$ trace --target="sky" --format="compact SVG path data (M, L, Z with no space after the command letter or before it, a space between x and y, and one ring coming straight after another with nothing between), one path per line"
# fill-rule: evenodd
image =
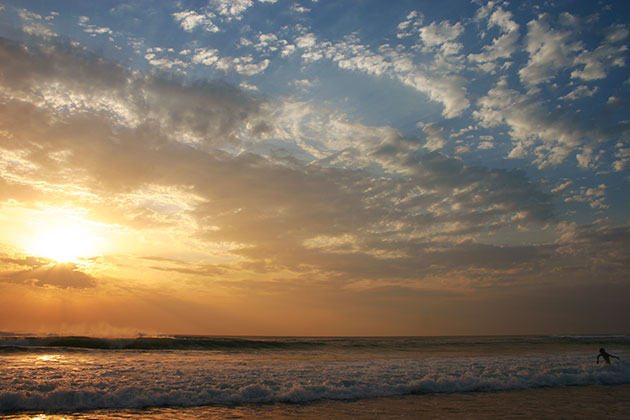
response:
M583 1L353 0L54 1L0 0L0 331L119 336L139 334L296 335L435 335L629 333L630 259L630 4L624 0Z

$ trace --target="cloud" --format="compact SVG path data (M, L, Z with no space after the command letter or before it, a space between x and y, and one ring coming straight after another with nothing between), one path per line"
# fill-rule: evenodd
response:
M521 244L522 231L557 225L552 198L544 185L528 178L523 172L493 169L469 164L437 152L444 141L441 126L426 124L422 130L432 144L430 148L390 127L375 127L353 121L338 111L292 101L263 102L227 85L201 82L194 84L147 74L136 74L98 58L54 48L28 50L5 41L0 46L4 77L0 87L3 172L0 181L13 186L10 193L0 188L0 196L34 204L36 194L61 197L98 220L113 220L140 237L159 233L161 240L183 251L185 264L151 260L152 272L193 282L218 282L229 290L254 277L263 282L310 284L367 289L389 286L413 288L467 290L528 281L533 265L552 269L559 251L565 252L562 268L568 270L587 246L565 238L562 243ZM576 150L584 144L573 121L561 115L549 115L536 97L514 92L502 81L480 101L479 122L490 127L507 124L515 141L536 154L535 146L554 147L557 141ZM38 282L61 287L87 287L98 284L78 267L69 266L53 272L37 271ZM606 187L597 186L574 191L561 185L552 192L600 211L606 207ZM38 267L4 270L14 280L24 281ZM85 196L72 195L63 189L70 184L83 189ZM197 50L199 61L214 56L211 50ZM70 275L64 284L60 273Z
M526 49L529 54L529 60L526 66L519 70L520 79L525 84L530 87L552 79L560 74L562 70L574 68L570 74L571 78L591 81L605 78L610 70L615 67L624 67L628 49L626 45L618 44L628 36L628 29L622 25L613 25L607 29L607 35L594 50L587 50L582 42L575 39L580 28L580 23L578 19L567 13L560 15L559 23L564 27L557 29L552 28L549 15L543 14L536 20L530 21L527 26Z
M14 271L0 271L0 282L22 283L29 284L40 287L51 286L61 288L67 288L78 289L91 288L96 286L96 279L82 271L80 266L72 263L53 263L47 260L31 257L27 257L19 259L7 257L1 257L0 262L3 266L11 266L28 267L25 269Z
M438 65L426 70L415 65L409 54L387 45L382 46L375 52L369 46L363 45L355 35L346 36L343 41L332 43L328 41L318 41L316 36L310 32L296 38L296 46L303 50L301 54L303 60L307 62L318 61L326 58L332 60L342 69L353 71L358 71L375 76L388 76L427 95L432 100L440 103L444 106L443 115L447 118L453 118L459 116L469 105L464 84L464 79L450 72L448 64L444 66ZM427 31L427 38L436 45L446 46L441 40L454 36L461 28L457 26L450 26L447 21L443 26L438 25ZM447 48L448 55L454 52Z
M270 63L270 59L263 59L257 62L252 55L237 57L221 57L217 49L201 48L195 49L191 61L195 64L202 64L208 66L212 66L219 70L226 72L233 70L239 74L246 76L252 76L264 72Z
M293 86L297 88L302 91L307 91L311 89L315 86L316 82L313 81L308 79L298 79L289 83L290 86Z
M580 85L567 94L558 99L565 100L576 100L585 97L590 97L594 95L599 89L596 85L590 89L584 85Z
M37 105L64 118L88 121L91 117L102 113L123 126L143 132L150 137L149 131L156 129L159 134L152 140L158 144L166 138L173 140L191 139L210 144L219 145L235 141L235 131L249 114L256 112L258 105L233 87L220 84L201 84L194 86L184 86L177 82L158 78L135 78L119 66L96 60L85 60L77 56L54 50L31 53L4 41L0 46L0 54L4 59L5 82L0 89L0 93L11 96L15 106L29 107ZM64 89L53 89L58 85Z
M223 70L227 72L228 70L233 69L238 73L245 76L252 76L264 72L270 63L270 59L264 59L260 61L256 62L252 56L243 56L241 57L224 57L218 60L215 65L217 69Z
M421 26L423 22L423 14L416 11L412 11L406 16L406 20L405 20L398 24L397 29L398 29L397 38L403 38L409 37L419 33Z
M624 147L624 144L620 142L616 144L616 149L614 155L616 159L613 163L613 168L616 172L620 172L624 170L627 165L630 164L630 147Z
M422 127L423 132L426 136L427 140L424 146L426 148L430 151L435 151L441 149L446 143L442 136L443 128L435 124L427 124Z
M574 114L559 109L549 110L545 99L536 92L524 94L508 87L507 79L501 78L495 87L489 90L487 95L478 100L478 109L473 112L474 117L479 120L482 127L495 127L506 125L510 128L509 134L513 141L514 147L509 154L508 158L524 158L532 154L536 157L533 162L540 168L557 165L564 161L571 153L593 149L602 141L613 139L617 135L622 135L627 129L623 123L603 129L597 124L575 118ZM585 167L587 154L582 153L579 164Z
M210 4L215 7L216 11L220 14L227 17L228 20L233 19L239 20L242 18L242 14L250 7L254 4L253 0L211 0Z
M210 13L201 14L195 11L185 10L187 11L174 12L172 15L177 22L179 22L181 27L187 32L191 32L199 27L208 32L219 32L219 27L210 20L215 16Z
M150 267L155 270L158 270L183 274L187 274L206 277L218 276L226 272L223 268L212 265L207 265L205 266L191 268L181 267L174 267L154 266Z
M589 81L593 80L602 79L606 77L609 70L613 67L625 67L625 56L627 56L628 47L625 45L619 45L605 44L598 46L594 51L582 51L575 59L575 64L578 66L584 65L582 70L576 69L571 73L571 77Z
M566 202L575 202L588 203L591 208L596 209L605 209L609 207L608 205L604 203L606 196L606 184L601 184L596 187L590 188L582 187L576 192L572 195L567 195L564 200Z
M50 23L40 15L34 12L30 11L26 9L17 9L18 14L24 24L22 28L23 31L28 34L44 38L52 38L58 36L50 28Z
M291 9L293 12L300 13L306 13L310 11L311 9L308 8L303 6L298 3L294 3L291 7Z
M460 36L464 29L463 25L459 22L452 24L446 20L439 23L433 22L430 25L420 28L420 37L427 48L434 48L438 47L448 54L453 54L458 52L462 45L452 42Z
M493 136L479 136L480 141L477 146L477 149L482 150L486 150L493 149L495 146L494 140L495 140Z
M626 40L630 35L630 31L627 25L620 24L616 24L611 26L608 30L606 37L606 42L611 43L616 43Z
M627 236L630 232L630 226L626 225L617 226L583 225L572 223L562 225L562 234L559 244L558 255L570 259L576 263L574 267L566 266L564 270L578 272L586 277L595 272L601 272L602 278L598 281L607 281L620 279L630 274L630 265L627 258L630 253L630 246L627 240ZM591 191L600 191L599 187ZM594 196L600 193L595 192Z
M144 57L150 64L161 69L174 70L178 67L184 68L188 66L188 63L185 62L178 58L171 58L167 56L175 53L172 48L166 49L158 47L154 47L152 48L148 48L146 53Z
M576 154L576 158L578 163L578 167L585 169L593 169L597 167L596 163L599 159L603 152L603 151L596 155L592 147L587 146L582 148L580 152Z
M353 122L334 111L287 102L282 106L262 103L229 86L203 83L192 85L147 75L132 75L119 66L56 49L28 50L4 42L0 49L6 72L0 91L3 96L0 129L11 133L11 139L2 143L5 150L22 155L34 168L14 169L2 176L14 176L33 189L45 188L63 195L63 185L70 183L96 196L94 203L64 196L95 216L111 218L138 232L167 229L183 242L194 240L203 248L220 250L230 267L298 275L343 277L347 283L365 277L381 284L395 278L405 282L462 268L475 255L488 255L477 264L493 270L521 264L524 252L476 242L483 231L487 236L509 227L545 224L553 219L550 199L521 173L466 166L462 161L436 153L419 153L420 144L389 127L372 127ZM203 278L231 276L237 271L194 262L186 266L152 265L158 271ZM263 149L265 138L286 143L291 154L255 153L257 147ZM437 125L425 128L435 142L441 138ZM87 278L73 273L73 283L87 285ZM54 97L46 88L55 84ZM344 243L337 238L350 235Z
M274 52L287 45L287 41L278 39L276 35L272 33L262 33L258 35L257 43L253 46L257 51Z
M560 194L564 192L566 190L573 185L573 182L569 180L569 181L564 182L550 191L554 194Z
M86 16L79 16L79 26L83 27L85 32L92 36L101 35L112 35L113 31L108 27L98 27L94 25L88 24L90 18Z
M192 58L192 62L194 63L208 65L208 66L215 65L219 59L218 50L214 49L203 48L195 49L195 52Z
M573 57L575 53L581 51L583 47L582 43L574 40L575 34L569 29L555 29L551 28L550 16L545 14L536 19L531 21L527 24L526 49L529 55L529 60L526 66L519 70L520 79L525 85L532 86L552 79L557 75L559 70L572 66L574 61Z
M241 82L239 85L240 88L245 91L259 91L258 87L254 85L250 85L249 83L245 82Z
M488 18L487 28L490 29L497 26L501 32L501 36L493 39L492 44L483 46L483 52L476 54L469 54L467 58L471 61L480 63L480 68L484 69L487 71L492 71L496 68L498 59L506 59L510 58L517 48L517 44L520 36L519 30L519 26L513 19L513 14L498 7ZM486 17L486 13L479 13L478 17ZM483 6L480 11L484 10Z

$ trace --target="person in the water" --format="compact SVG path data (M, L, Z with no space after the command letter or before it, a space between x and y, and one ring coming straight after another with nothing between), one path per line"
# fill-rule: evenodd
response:
M597 357L597 363L599 363L599 359L601 356L604 360L606 364L611 364L610 359L611 357L620 360L620 358L611 354L607 353L604 348L600 348L599 353Z

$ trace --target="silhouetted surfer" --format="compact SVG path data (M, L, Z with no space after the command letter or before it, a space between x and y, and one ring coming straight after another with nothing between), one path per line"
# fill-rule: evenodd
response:
M610 360L611 357L620 360L619 357L613 355L606 352L604 348L600 348L599 353L597 357L597 363L599 363L599 358L602 357L607 365L611 363Z

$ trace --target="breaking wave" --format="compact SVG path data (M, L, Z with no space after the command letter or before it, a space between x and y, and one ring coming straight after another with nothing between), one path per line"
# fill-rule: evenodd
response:
M78 410L104 408L133 408L171 406L195 406L217 404L308 402L324 399L347 400L400 395L509 390L543 387L606 384L630 384L630 364L623 361L608 366L596 365L590 354L575 354L552 357L542 360L536 357L471 358L340 361L333 362L317 361L288 362L269 359L246 362L179 357L164 353L136 354L130 359L109 356L102 352L86 358L82 353L76 360L64 355L56 364L41 365L37 370L26 364L0 377L0 412L30 410Z

